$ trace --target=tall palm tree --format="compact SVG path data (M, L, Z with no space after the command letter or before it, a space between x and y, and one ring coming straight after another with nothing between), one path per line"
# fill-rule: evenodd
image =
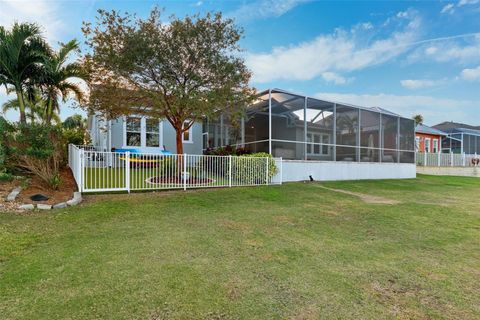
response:
M46 101L41 95L38 89L35 89L30 92L24 92L23 94L24 98L26 118L31 122L29 123L34 123L38 121L44 123L46 122ZM2 112L5 113L11 110L19 110L20 106L19 98L15 98L7 101L2 105ZM60 118L58 114L54 113L52 117L52 120L57 123L60 123Z
M0 25L0 84L15 91L18 99L18 108L20 112L20 122L26 124L25 103L25 99L24 92L34 85L36 81L42 73L41 69L43 60L50 50L48 46L42 37L39 25L28 23L15 23L10 31Z
M84 93L79 85L71 81L74 77L82 80L86 80L86 76L80 64L76 62L68 63L67 61L71 53L79 50L79 43L75 40L71 40L60 48L58 52L54 52L44 61L45 78L41 87L47 99L47 106L46 121L48 125L55 111L59 112L59 100L61 97L63 102L65 102L71 94L79 103L84 99Z

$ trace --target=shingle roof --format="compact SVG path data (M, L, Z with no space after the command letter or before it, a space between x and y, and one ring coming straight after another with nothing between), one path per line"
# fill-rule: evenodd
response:
M452 122L454 121L446 121L433 126L433 128L447 132L451 131L454 129L467 129L480 130L480 126L475 126L462 123Z
M423 133L427 134L438 135L447 136L448 134L442 131L435 128L430 127L422 124L417 124L415 130L415 132Z

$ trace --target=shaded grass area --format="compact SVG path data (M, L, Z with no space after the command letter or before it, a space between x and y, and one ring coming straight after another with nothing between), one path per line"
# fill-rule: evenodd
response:
M325 189L316 183L289 183L281 186L98 196L87 197L87 203L79 207L25 216L6 214L0 216L0 311L1 319L92 319L300 319L441 318L476 319L480 317L480 250L479 179L471 178L422 176L414 180L401 180L323 183L327 187L374 195L401 201L398 205L368 204L353 196Z

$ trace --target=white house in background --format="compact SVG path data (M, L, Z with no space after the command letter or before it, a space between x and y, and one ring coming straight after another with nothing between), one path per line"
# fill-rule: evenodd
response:
M92 143L98 150L109 151L116 149L134 149L139 152L146 153L159 153L164 150L172 153L176 153L176 147L175 130L171 124L166 120L151 119L146 117L134 116L126 116L111 120L107 120L99 113L88 116L88 122L87 127L91 137ZM184 152L190 154L202 154L202 125L196 122L183 136L183 140Z

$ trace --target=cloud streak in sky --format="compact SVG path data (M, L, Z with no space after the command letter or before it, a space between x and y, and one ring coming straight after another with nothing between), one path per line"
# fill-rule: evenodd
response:
M331 72L341 77L341 73L347 73L387 62L400 55L407 50L410 44L418 40L421 23L421 19L414 10L409 10L389 19L389 23L394 23L401 31L394 31L386 37L380 38L366 45L364 40L367 35L372 35L375 31L371 24L358 24L347 31L343 29L337 29L333 34L321 35L310 41L294 45L273 48L271 52L265 53L249 53L246 58L247 64L254 72L254 81L261 83L282 79L295 80L310 80Z

